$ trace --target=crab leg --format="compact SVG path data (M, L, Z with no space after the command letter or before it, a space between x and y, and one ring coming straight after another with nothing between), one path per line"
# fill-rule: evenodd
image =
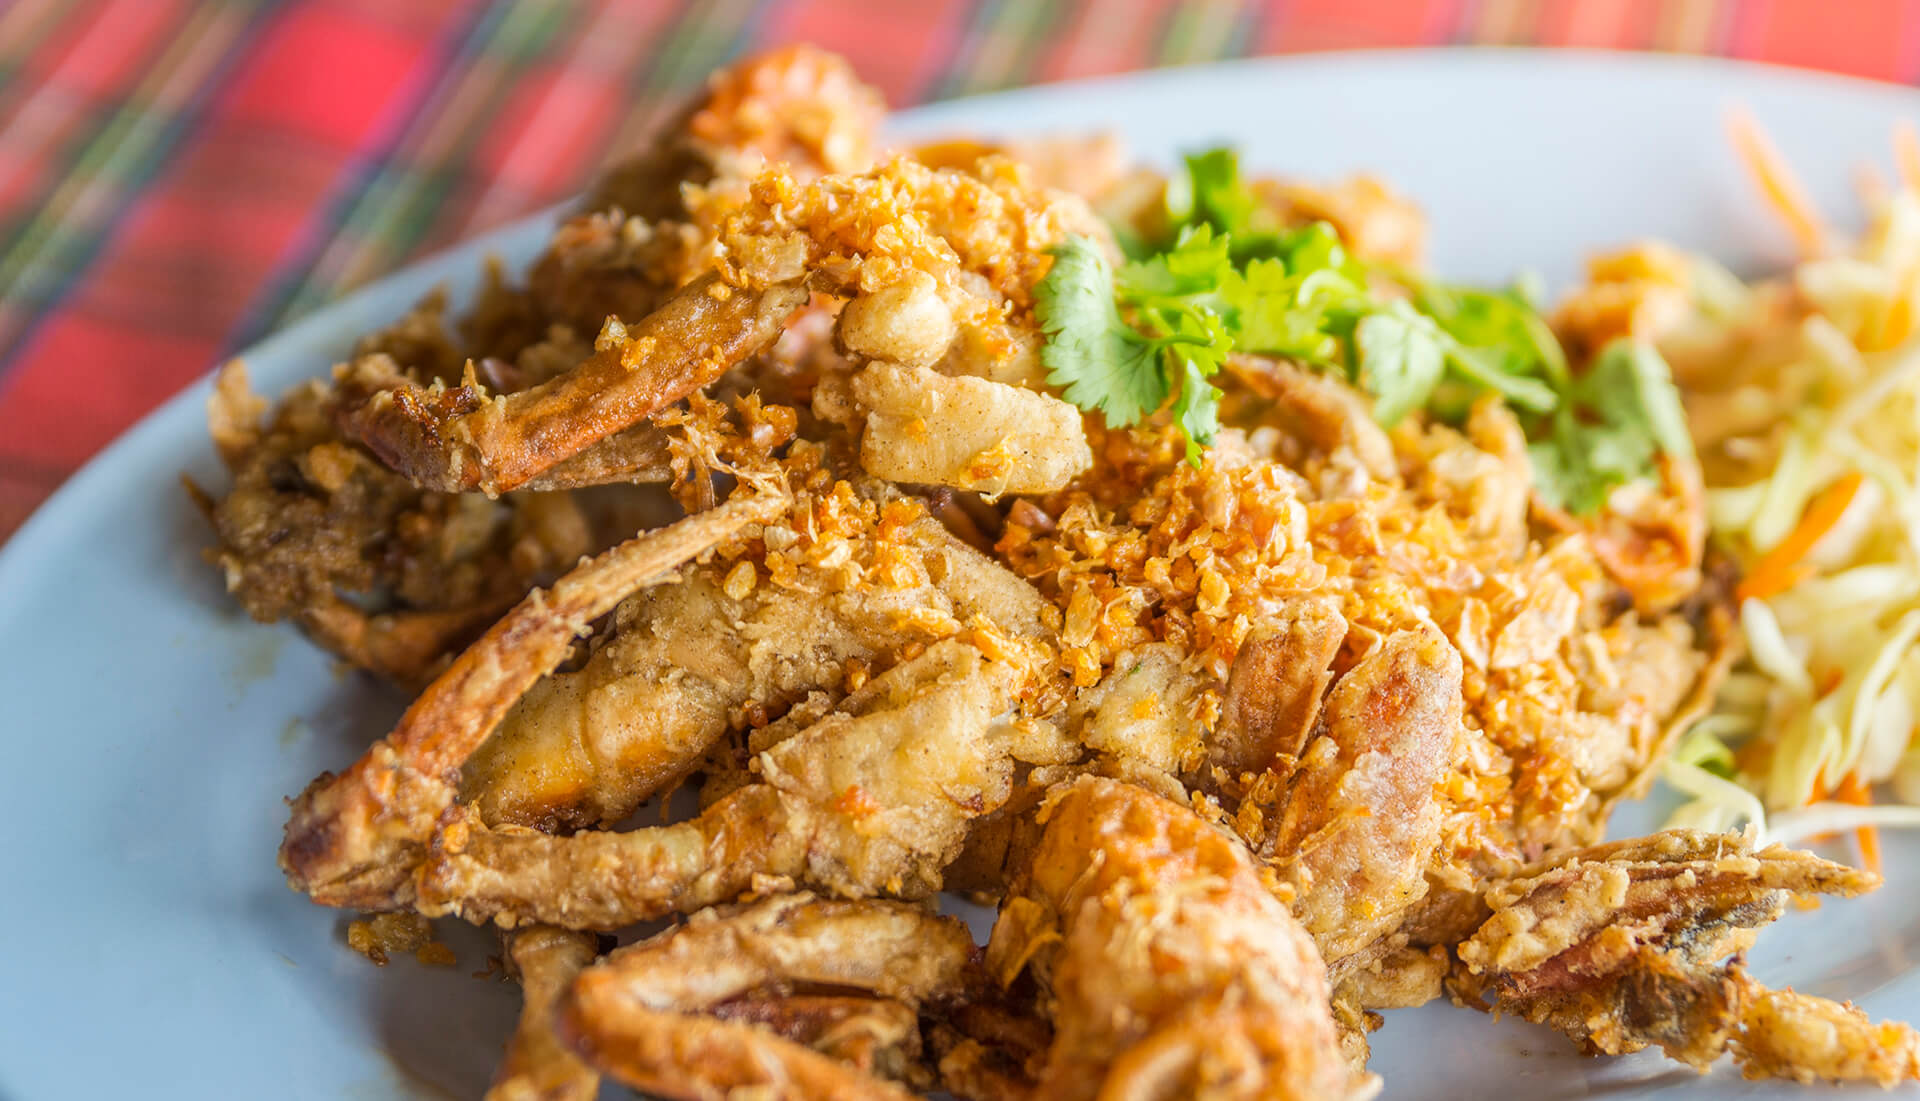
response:
M701 1016L744 994L803 983L855 989L909 1005L961 996L974 981L975 949L963 923L900 903L827 901L801 894L778 897L727 913L704 911L671 931L617 952L579 976L561 1010L561 1031L588 1060L634 1088L667 1097L706 1098L753 1087L775 1097L904 1099L912 1094L747 1022Z
M1457 994L1556 1028L1592 1053L1621 1054L1657 1044L1670 1057L1703 1070L1728 1049L1750 1077L1868 1079L1886 1085L1920 1075L1920 1034L1900 1022L1872 1023L1855 1009L1814 997L1769 989L1749 978L1738 960L1760 927L1780 916L1790 897L1818 893L1854 895L1878 886L1879 877L1778 846L1756 851L1739 836L1677 830L1583 850L1487 891L1493 915L1456 951L1461 965L1451 980Z
M488 824L583 827L615 822L691 768L740 718L743 707L774 716L817 691L830 700L845 691L848 668L886 669L908 647L936 641L952 625L983 617L1020 636L1042 635L1041 598L1026 583L949 535L938 523L904 500L880 504L852 533L824 549L829 564L787 567L793 559L760 549L832 523L828 498L815 496L763 531L739 556L726 555L682 570L679 582L638 593L619 606L611 633L580 669L547 677L529 690L465 767L463 796ZM850 586L846 570L859 567L867 580ZM770 568L791 569L774 581Z
M451 648L464 639L473 637L504 610L504 605L484 604L466 608L369 613L336 596L328 595L298 613L298 620L319 645L357 668L369 670L406 685L417 686L427 682Z
M739 290L711 274L689 283L654 311L610 340L604 332L595 353L571 370L543 384L502 397L489 398L471 377L459 387L423 387L407 381L378 391L340 413L343 432L365 444L389 466L422 487L451 492L479 490L491 496L519 488L550 469L706 385L777 338L790 316L809 299L803 279L795 278L749 292Z
M857 699L758 756L759 781L731 793L689 822L622 833L588 832L562 838L520 828L489 829L466 806L454 810L417 877L417 900L422 911L508 925L538 920L575 928L611 929L732 899L761 877L781 876L847 897L924 897L938 891L943 868L957 856L971 823L1008 800L1016 754L1025 732L1019 723L1003 721L1025 676L1021 665L987 659L971 645L947 640L875 679Z
M324 775L295 800L279 858L291 884L324 904L372 909L391 908L403 899L412 866L404 854L422 846L457 793L460 767L528 687L559 664L573 638L636 588L658 582L687 561L709 551L752 524L769 520L787 505L784 493L753 493L631 540L578 567L547 591L535 591L452 663L404 714L395 729L340 776Z
M597 442L524 482L519 489L536 491L556 491L619 483L666 483L672 481L670 439L667 433L651 423L641 423Z
M532 926L507 936L507 953L523 987L524 1009L486 1101L592 1101L599 1093L599 1075L564 1046L552 1027L556 1006L573 981L599 954L597 936L548 926Z

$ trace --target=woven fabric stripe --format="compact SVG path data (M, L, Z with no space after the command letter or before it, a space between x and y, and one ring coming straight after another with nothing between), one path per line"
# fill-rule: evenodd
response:
M416 256L574 192L603 162L634 146L713 68L748 51L787 41L810 40L845 54L899 105L1038 82L1243 56L1338 48L1460 43L1523 44L1717 53L1905 82L1920 79L1920 0L914 0L73 0L0 0L0 538L79 463L138 416L237 348Z

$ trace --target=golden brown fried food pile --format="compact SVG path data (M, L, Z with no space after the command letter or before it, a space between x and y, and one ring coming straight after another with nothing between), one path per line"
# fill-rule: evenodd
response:
M426 687L392 732L296 797L279 858L291 884L327 906L499 924L527 1005L493 1096L590 1096L600 1074L665 1096L868 1097L1364 1097L1372 1011L1454 996L1554 1026L1596 1053L1656 1045L1697 1066L1729 1050L1750 1075L1890 1081L1915 1074L1912 1032L1748 978L1738 955L1793 894L1866 890L1868 876L1735 838L1676 833L1596 848L1613 804L1643 792L1672 739L1710 697L1732 651L1725 596L1703 580L1698 470L1668 469L1664 490L1577 522L1538 500L1521 425L1490 398L1454 426L1415 415L1388 432L1348 383L1295 362L1239 356L1224 371L1223 431L1197 463L1164 415L1121 430L1066 403L1045 384L1034 289L1068 234L1118 255L1093 208L1147 211L1163 180L1109 164L1111 145L925 146L917 158L881 148L878 99L834 57L793 48L728 69L651 147L617 166L516 288L497 276L470 317L449 328L433 302L270 410L227 373L209 415L235 486L206 505L235 596L261 618L291 618L350 663ZM1418 216L1371 181L1324 190L1268 180L1253 189L1280 222L1327 219L1357 252L1401 263L1418 252ZM930 908L943 889L1000 907L989 945ZM701 810L676 822L634 813L696 779ZM665 917L677 925L603 957L602 934Z

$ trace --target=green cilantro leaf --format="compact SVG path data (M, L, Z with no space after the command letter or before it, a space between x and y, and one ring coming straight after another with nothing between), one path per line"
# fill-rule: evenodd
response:
M1173 409L1175 418L1187 438L1187 457L1189 462L1198 466L1202 450L1211 444L1219 429L1218 410L1220 391L1206 380L1207 373L1192 358L1184 362L1180 392Z
M1227 238L1215 235L1210 227L1202 225L1184 230L1170 249L1145 259L1132 261L1123 265L1118 275L1118 285L1123 295L1140 305L1178 310L1185 307L1190 299L1207 299L1217 293L1223 281L1234 273Z
M1254 198L1240 180L1236 152L1223 147L1185 156L1186 172L1169 182L1166 201L1170 222L1178 228L1207 225L1222 235L1243 237L1248 233L1256 206Z
M1605 345L1585 374L1571 384L1563 402L1546 424L1546 431L1529 446L1537 488L1548 501L1575 515L1598 511L1614 488L1626 482L1656 477L1659 454L1692 457L1692 447L1680 398L1665 362L1651 345L1622 338Z
M1414 410L1425 406L1443 371L1446 362L1440 335L1430 320L1422 317L1404 302L1396 302L1381 311L1359 319L1354 334L1359 384L1375 397L1374 419L1390 428Z
M1558 389L1570 381L1565 356L1550 328L1532 305L1523 286L1502 292L1408 279L1414 286L1416 304L1461 345L1476 350L1473 359L1482 370L1511 375L1538 374Z
M1118 426L1135 424L1164 404L1170 392L1166 378L1155 362L1160 349L1124 322L1117 309L1114 273L1096 247L1084 237L1070 237L1054 249L1052 267L1036 288L1036 312L1047 339L1039 352L1050 384L1062 388L1064 399L1085 410L1098 411Z
M1047 339L1040 354L1050 382L1073 404L1125 427L1165 410L1187 438L1188 458L1195 463L1219 430L1220 391L1209 381L1234 351L1285 357L1345 375L1373 396L1375 418L1390 427L1421 408L1442 420L1459 420L1490 389L1525 416L1536 480L1546 498L1578 514L1598 509L1615 485L1654 474L1659 453L1685 454L1690 446L1680 402L1664 364L1652 349L1626 344L1608 346L1580 379L1574 379L1558 341L1536 307L1537 285L1490 290L1438 282L1402 270L1363 267L1326 222L1286 228L1245 184L1232 149L1194 152L1166 189L1164 235L1153 237L1116 227L1129 259L1115 272L1092 241L1073 237L1054 250L1055 263L1036 291L1036 310Z
M1603 424L1617 425L1645 436L1655 450L1683 457L1692 457L1692 444L1681 399L1667 364L1652 344L1622 338L1612 342L1603 348L1575 391Z
M1446 343L1447 361L1463 379L1482 387L1498 392L1511 404L1526 412L1539 413L1551 412L1560 402L1553 387L1540 379L1512 372L1497 350L1470 347L1449 338Z

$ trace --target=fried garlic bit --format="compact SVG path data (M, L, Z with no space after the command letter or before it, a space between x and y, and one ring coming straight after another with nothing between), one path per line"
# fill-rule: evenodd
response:
M1870 890L1877 877L1743 838L1681 831L1599 845L1612 806L1643 793L1672 743L1714 697L1737 647L1729 591L1703 564L1706 507L1697 463L1679 456L1578 519L1540 500L1523 423L1496 397L1384 426L1345 375L1281 357L1221 353L1214 442L1199 455L1166 409L1119 428L1049 389L1034 302L1059 245L1119 264L1117 238L1093 202L1130 236L1168 233L1167 179L1088 138L885 149L879 97L830 54L792 46L731 66L561 224L521 285L495 269L465 318L436 298L364 340L337 370L269 405L234 365L217 376L208 428L234 483L224 498L196 488L231 592L257 618L292 620L333 654L420 692L390 732L294 798L279 858L290 885L322 904L377 913L348 927L355 949L435 958L430 917L499 925L524 1008L489 1097L501 1100L593 1097L603 1077L664 1097L899 1098L937 1089L965 1098L1365 1098L1381 1087L1365 1067L1377 1012L1439 996L1549 1024L1595 1054L1657 1048L1701 1068L1728 1054L1748 1076L1893 1082L1920 1077L1920 1039L1909 1027L1755 980L1741 954L1793 897ZM1350 254L1405 264L1419 250L1419 215L1372 180L1326 188L1256 179L1245 221L1280 232L1327 220ZM1573 341L1659 325L1660 256L1650 251L1565 313ZM931 908L943 889L998 909L988 945ZM653 816L686 783L698 783L698 813ZM619 949L610 936L662 918L676 923Z

